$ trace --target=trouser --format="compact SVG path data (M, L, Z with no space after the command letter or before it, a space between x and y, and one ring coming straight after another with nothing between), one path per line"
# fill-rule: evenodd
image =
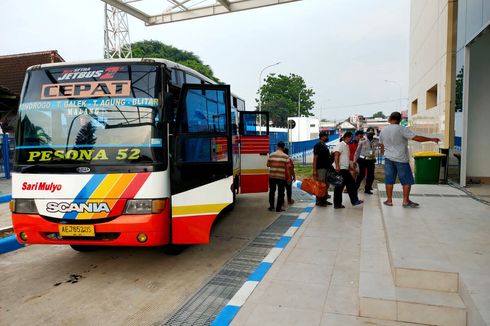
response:
M360 158L359 158L357 162L359 167L359 175L357 176L356 183L356 189L360 189L359 188L365 176L365 174L366 176L365 190L365 191L369 191L372 190L372 186L374 179L375 164L375 160L368 160ZM367 176L366 174L366 170L367 172Z
M269 178L269 204L271 208L276 207L276 209L281 209L284 203L285 188L286 184L286 180L271 178ZM276 187L278 191L277 204L278 205L274 206Z
M340 173L343 178L343 184L335 187L334 192L334 206L339 208L342 204L342 193L345 185L347 189L350 200L352 204L356 203L359 199L358 199L356 186L355 181L350 173L347 169L341 169L339 173Z
M328 185L327 179L327 175L328 169L317 169L317 180L326 183ZM328 187L327 188L325 197L316 197L316 202L317 204L322 203L326 203L327 199L328 191Z
M286 192L286 194L288 202L289 204L292 200L292 182L286 182L285 188Z

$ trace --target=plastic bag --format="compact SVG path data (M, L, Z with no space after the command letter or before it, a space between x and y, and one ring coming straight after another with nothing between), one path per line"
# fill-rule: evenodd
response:
M327 173L327 181L330 185L335 186L341 186L343 183L343 179L342 175L341 175L334 170L329 170Z

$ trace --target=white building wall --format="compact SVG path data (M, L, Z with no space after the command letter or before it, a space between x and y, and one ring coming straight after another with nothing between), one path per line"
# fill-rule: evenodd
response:
M490 54L490 34L488 33L477 39L470 47L469 89L468 100L468 116L467 135L468 139L467 146L467 179L477 178L478 179L490 177L490 143L488 134L490 123L490 66L489 62Z
M413 151L424 151L433 150L438 151L438 147L449 148L452 132L451 115L451 101L455 42L453 20L455 11L455 2L447 0L411 0L410 54L409 81L409 123L412 130L421 135L440 138L442 142L438 146L434 143L427 143L423 144L415 143L411 145ZM427 91L437 84L437 98L435 107L428 108L427 97ZM417 100L417 111L413 111L411 104Z

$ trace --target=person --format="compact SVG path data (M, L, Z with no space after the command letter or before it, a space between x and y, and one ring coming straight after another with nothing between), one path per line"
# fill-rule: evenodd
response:
M326 183L327 192L325 197L316 197L316 205L325 207L333 204L327 200L328 196L328 189L329 185L327 181L328 170L331 169L331 164L330 153L327 144L328 139L328 135L326 131L321 131L319 134L319 141L314 147L313 151L314 155L313 160L313 179Z
M379 137L381 146L382 154L385 158L384 169L387 198L384 204L388 206L393 206L392 196L397 175L403 188L403 198L402 207L413 208L420 206L419 204L411 201L409 197L412 183L414 185L414 180L409 161L408 140L413 140L419 142L426 142L430 141L438 143L440 139L426 137L417 135L406 127L400 125L402 117L400 112L393 112L390 116L388 120L390 124L382 130Z
M355 132L355 138L348 143L350 153L349 158L350 163L350 167L353 177L355 178L357 177L357 173L356 166L354 160L355 153L358 147L359 143L364 136L364 132L361 130L359 130Z
M358 165L359 173L356 180L356 190L360 189L359 188L366 175L366 181L364 191L364 193L369 194L373 194L372 189L372 185L374 180L374 176L376 157L377 140L374 139L374 135L375 133L374 128L370 127L366 129L366 137L360 140L360 141L354 156L354 162Z
M286 181L286 196L288 201L288 205L292 205L294 204L294 200L292 198L292 182L296 180L294 165L294 164L293 160L289 157L289 171L288 175L289 177ZM288 148L284 148L284 153L289 156L289 152Z
M288 155L284 153L285 146L284 142L281 141L277 143L277 150L270 155L267 162L267 166L270 168L269 175L269 206L268 210L273 212L274 208L275 197L276 187L278 191L277 204L275 208L277 212L285 211L283 208L285 191L286 181L288 179L289 159Z
M342 205L342 196L344 185L347 189L352 205L355 206L359 205L364 202L358 199L357 191L355 185L355 181L349 171L350 161L349 163L350 152L349 148L348 143L352 140L353 136L352 132L346 132L343 137L343 141L339 142L337 146L334 151L335 155L335 171L341 175L343 179L342 185L335 187L334 194L334 208L338 209L346 207Z

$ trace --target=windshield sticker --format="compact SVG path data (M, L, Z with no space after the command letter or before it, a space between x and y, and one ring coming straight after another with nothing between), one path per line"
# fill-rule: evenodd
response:
M59 109L98 108L120 106L150 107L158 107L160 101L156 98L128 98L106 99L101 99L68 100L41 101L22 103L19 107L19 111L24 111L48 109Z
M83 79L93 78L106 79L112 79L116 73L123 69L123 67L108 67L104 69L97 70L93 70L89 67L87 67L72 69L63 70L62 75L56 79L60 81Z
M131 89L131 80L122 80L120 81L78 82L54 84L46 84L42 86L41 95L41 99L46 100L53 99L76 98L104 97L111 96L129 96Z

